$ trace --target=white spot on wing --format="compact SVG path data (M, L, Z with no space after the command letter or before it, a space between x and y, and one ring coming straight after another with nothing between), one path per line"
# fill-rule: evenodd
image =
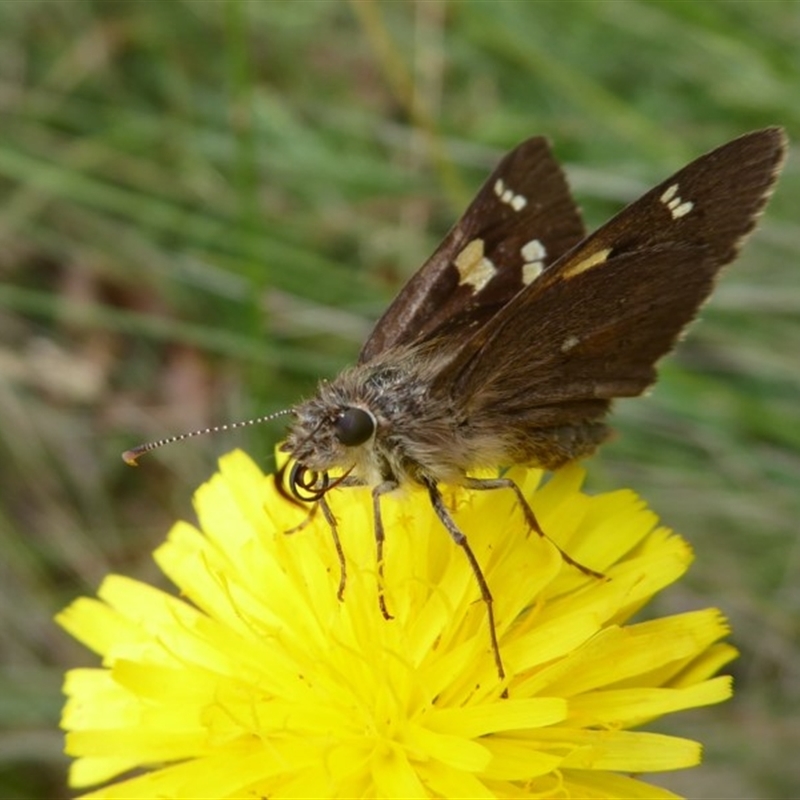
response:
M665 205L670 212L674 220L685 216L691 212L695 204L690 201L683 201L679 194L679 185L676 183L670 186L664 191L660 197L660 201Z
M668 187L661 196L660 199L662 203L666 204L675 197L678 191L678 184L676 183Z
M510 206L513 210L519 212L527 205L527 199L523 195L517 194L505 184L501 177L494 182L493 190L495 194L500 200L503 203Z
M523 245L520 252L525 262L529 262L542 261L546 255L546 249L540 240L534 239Z
M455 266L459 274L459 285L470 285L475 293L480 292L496 274L497 269L490 259L484 257L484 250L485 244L483 239L477 238L472 240L463 248L454 261Z
M580 341L578 337L574 335L569 335L564 341L560 349L564 353L565 353L573 349Z
M546 256L546 249L540 240L534 239L529 241L521 247L520 252L523 260L522 279L524 285L528 285L540 275L544 268L544 260Z
M694 204L690 201L687 201L682 203L671 209L672 215L674 219L684 216L690 212L693 208Z
M543 263L539 261L535 262L525 263L522 270L522 279L523 285L527 286L542 274L543 268Z

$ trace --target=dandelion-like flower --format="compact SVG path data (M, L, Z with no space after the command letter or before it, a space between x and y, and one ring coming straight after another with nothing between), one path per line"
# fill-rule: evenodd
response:
M539 489L540 471L517 468L510 473L528 497L544 530L575 559L606 574L602 581L567 565L550 542L528 531L512 492L452 490L447 497L494 594L498 637L507 675L501 683L490 647L485 610L470 565L440 525L424 491L412 488L382 501L386 535L384 586L392 621L379 612L370 490L342 488L327 495L339 525L349 571L343 603L337 600L338 564L325 519L319 514L299 532L285 535L302 520L302 512L279 496L272 481L241 451L221 458L220 471L195 494L199 527L178 522L154 557L180 591L182 599L122 576L107 577L97 599L81 598L59 615L60 625L103 657L103 668L71 670L66 676L64 721L73 787L107 786L83 796L95 798L436 797L658 798L675 796L630 775L691 767L700 761L700 745L689 740L632 729L663 714L722 701L730 695L730 678L713 676L736 652L721 641L728 629L717 610L703 610L633 624L627 621L657 592L680 577L692 558L685 542L662 527L634 494L624 490L592 497L580 492L583 470L571 465Z

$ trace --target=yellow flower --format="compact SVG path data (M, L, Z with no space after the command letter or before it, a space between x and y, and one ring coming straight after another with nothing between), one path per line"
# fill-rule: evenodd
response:
M185 600L119 575L105 579L97 599L81 598L59 615L60 625L104 658L102 669L75 669L66 676L63 722L74 788L114 782L84 797L113 798L412 797L660 798L674 795L630 776L697 765L701 747L693 741L630 729L668 712L719 702L730 695L730 678L711 676L736 653L720 641L728 629L715 609L630 624L626 621L657 592L680 577L692 558L686 543L664 528L631 491L589 497L579 491L584 472L575 466L562 470L539 489L540 471L516 469L510 473L529 498L543 528L575 559L604 573L610 580L594 579L565 564L551 543L528 533L512 492L452 490L447 496L494 593L499 642L508 677L500 683L490 647L485 608L469 564L437 520L423 489L384 498L386 599L394 619L385 621L378 608L370 490L342 488L329 494L347 556L348 578L343 603L336 599L340 571L328 528L320 513L301 532L285 535L304 515L278 495L271 480L241 451L222 458L219 472L195 494L199 528L178 522L154 557Z

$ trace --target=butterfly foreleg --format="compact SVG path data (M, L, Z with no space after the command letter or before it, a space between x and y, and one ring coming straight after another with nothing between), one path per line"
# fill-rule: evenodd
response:
M395 480L387 480L373 488L372 492L374 527L376 551L378 593L378 602L382 615L388 620L393 618L389 612L386 604L384 586L384 556L383 551L385 539L385 535L380 506L380 497L384 494L388 493L397 488L398 484Z
M288 536L304 529L315 517L318 509L320 509L329 527L339 563L340 578L336 597L341 601L343 600L347 577L345 556L339 535L337 521L324 495L313 504L304 520L294 527L283 532Z

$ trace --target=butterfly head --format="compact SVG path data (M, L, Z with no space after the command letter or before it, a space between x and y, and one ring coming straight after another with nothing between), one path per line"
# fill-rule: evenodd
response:
M282 470L280 478L288 468L288 487L295 498L304 501L318 500L331 488L355 471L357 477L361 476L367 463L374 457L372 445L378 426L375 416L365 407L334 400L323 393L295 408L296 419L281 447L282 451L290 454L290 460ZM336 478L330 478L329 473L333 470L344 474Z

